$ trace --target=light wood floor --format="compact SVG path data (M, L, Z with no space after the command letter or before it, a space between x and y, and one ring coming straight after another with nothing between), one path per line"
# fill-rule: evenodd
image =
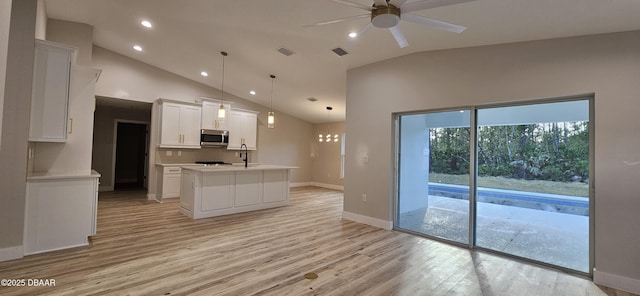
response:
M403 233L383 230L341 219L343 192L311 187L292 188L292 204L287 207L193 221L179 213L175 202L162 204L146 201L140 192L100 194L97 233L90 246L30 256L18 260L0 263L0 279L55 279L56 287L16 288L0 287L1 295L312 295L631 295L595 285L586 279L484 253L475 252ZM320 276L315 280L304 279L303 274L313 271Z

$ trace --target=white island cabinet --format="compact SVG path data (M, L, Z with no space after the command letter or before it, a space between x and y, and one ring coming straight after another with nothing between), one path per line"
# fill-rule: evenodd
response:
M182 167L182 173L180 199L180 211L192 219L197 219L256 210L285 206L289 204L289 171L296 167L267 165L252 165L247 168L243 166L197 166L191 165Z

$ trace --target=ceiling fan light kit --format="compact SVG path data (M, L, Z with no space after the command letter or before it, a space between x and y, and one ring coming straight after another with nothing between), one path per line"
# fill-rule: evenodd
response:
M375 27L380 28L388 28L395 27L400 21L400 9L393 5L386 6L378 7L372 10L371 17L371 22Z

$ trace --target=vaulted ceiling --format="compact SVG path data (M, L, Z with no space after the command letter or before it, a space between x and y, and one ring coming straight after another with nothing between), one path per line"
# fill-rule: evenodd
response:
M230 53L225 60L225 92L268 106L271 86L270 74L276 75L273 104L274 108L314 123L327 121L326 105L334 106L330 121L344 120L346 96L346 71L351 68L416 52L615 32L640 30L640 0L478 0L418 11L419 15L467 27L465 31L458 34L403 21L399 25L409 45L401 49L387 29L374 28L353 40L347 37L348 33L362 29L370 20L366 17L320 26L306 26L324 21L366 13L362 9L327 0L46 0L47 13L49 18L85 23L94 26L94 44L201 83L220 88L222 61L220 50ZM364 6L371 6L374 0L346 0ZM339 47L349 53L340 57L330 50ZM295 54L286 56L276 50L282 48L290 49ZM153 28L145 28L139 23L143 20L151 21ZM141 45L144 51L138 52L132 48L135 43ZM209 77L200 76L200 71L208 71ZM317 98L316 102L307 101L309 97ZM248 94L253 89L257 95Z

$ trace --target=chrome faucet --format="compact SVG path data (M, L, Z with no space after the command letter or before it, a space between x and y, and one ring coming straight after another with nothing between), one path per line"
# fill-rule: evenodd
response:
M241 147L242 150L243 146L245 150L244 157L242 160L244 161L245 168L249 167L248 166L248 148L246 144L242 144ZM242 153L241 152L240 157L242 157Z

